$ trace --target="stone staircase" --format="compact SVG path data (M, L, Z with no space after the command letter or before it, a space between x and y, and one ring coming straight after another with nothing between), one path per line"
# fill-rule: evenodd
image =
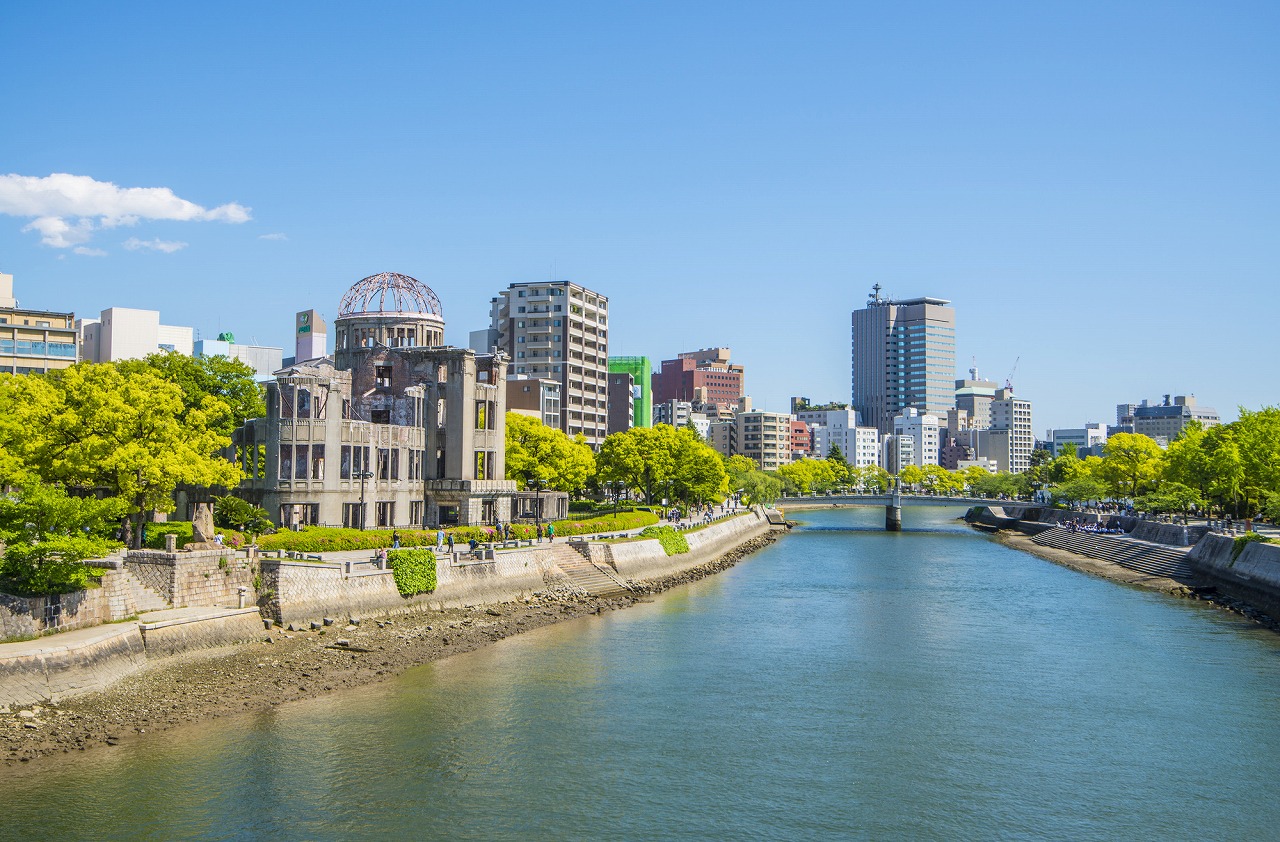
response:
M1126 537L1075 532L1062 527L1055 526L1031 538L1035 544L1066 550L1092 558L1111 562L1136 572L1178 580L1191 580L1196 578L1195 570L1186 557L1186 549L1134 540Z
M146 586L137 575L126 567L122 571L130 589L139 614L154 611L161 611L173 608L164 597L154 590Z
M592 596L609 597L628 593L629 589L626 583L614 572L592 562L567 542L552 544L552 560L574 585Z

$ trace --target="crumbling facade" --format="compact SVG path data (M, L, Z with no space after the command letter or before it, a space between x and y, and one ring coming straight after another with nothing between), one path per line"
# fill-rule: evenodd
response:
M300 362L279 372L267 386L267 417L248 421L233 437L236 458L245 473L240 495L264 507L282 528L318 524L364 528L421 527L505 523L528 507L513 502L524 495L505 475L506 356L444 346L442 309L433 291L413 278L386 273L361 280L344 297L335 325L335 357Z

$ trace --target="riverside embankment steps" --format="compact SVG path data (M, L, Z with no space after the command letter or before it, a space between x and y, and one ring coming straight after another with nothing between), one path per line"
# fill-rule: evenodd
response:
M574 549L567 543L552 544L552 561L569 579L574 585L590 595L604 597L620 595L629 592L626 584L614 574L604 570L585 558L581 553Z
M122 571L132 593L138 613L166 610L172 608L171 604L157 592L144 584L140 578L132 571L125 567Z
M1136 572L1178 580L1191 580L1196 578L1196 573L1186 557L1187 550L1120 537L1072 531L1062 527L1055 526L1034 536L1031 540L1038 545L1062 549L1092 558L1111 562Z

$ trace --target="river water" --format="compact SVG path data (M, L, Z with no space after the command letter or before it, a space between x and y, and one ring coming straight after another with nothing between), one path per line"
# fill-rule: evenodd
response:
M903 534L882 533L882 509L797 512L805 525L731 570L627 610L553 626L416 669L392 682L133 742L12 775L1 772L0 839L644 839L1264 839L1280 835L1280 638L1208 607L1092 578L995 544L954 521L955 510L911 507Z

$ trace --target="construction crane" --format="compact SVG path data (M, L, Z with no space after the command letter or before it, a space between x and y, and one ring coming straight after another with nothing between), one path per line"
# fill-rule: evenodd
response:
M1015 361L1005 380L1005 388L1011 392L1013 392L1014 388L1012 381L1012 379L1017 370L1020 359L1020 354L1015 360Z

